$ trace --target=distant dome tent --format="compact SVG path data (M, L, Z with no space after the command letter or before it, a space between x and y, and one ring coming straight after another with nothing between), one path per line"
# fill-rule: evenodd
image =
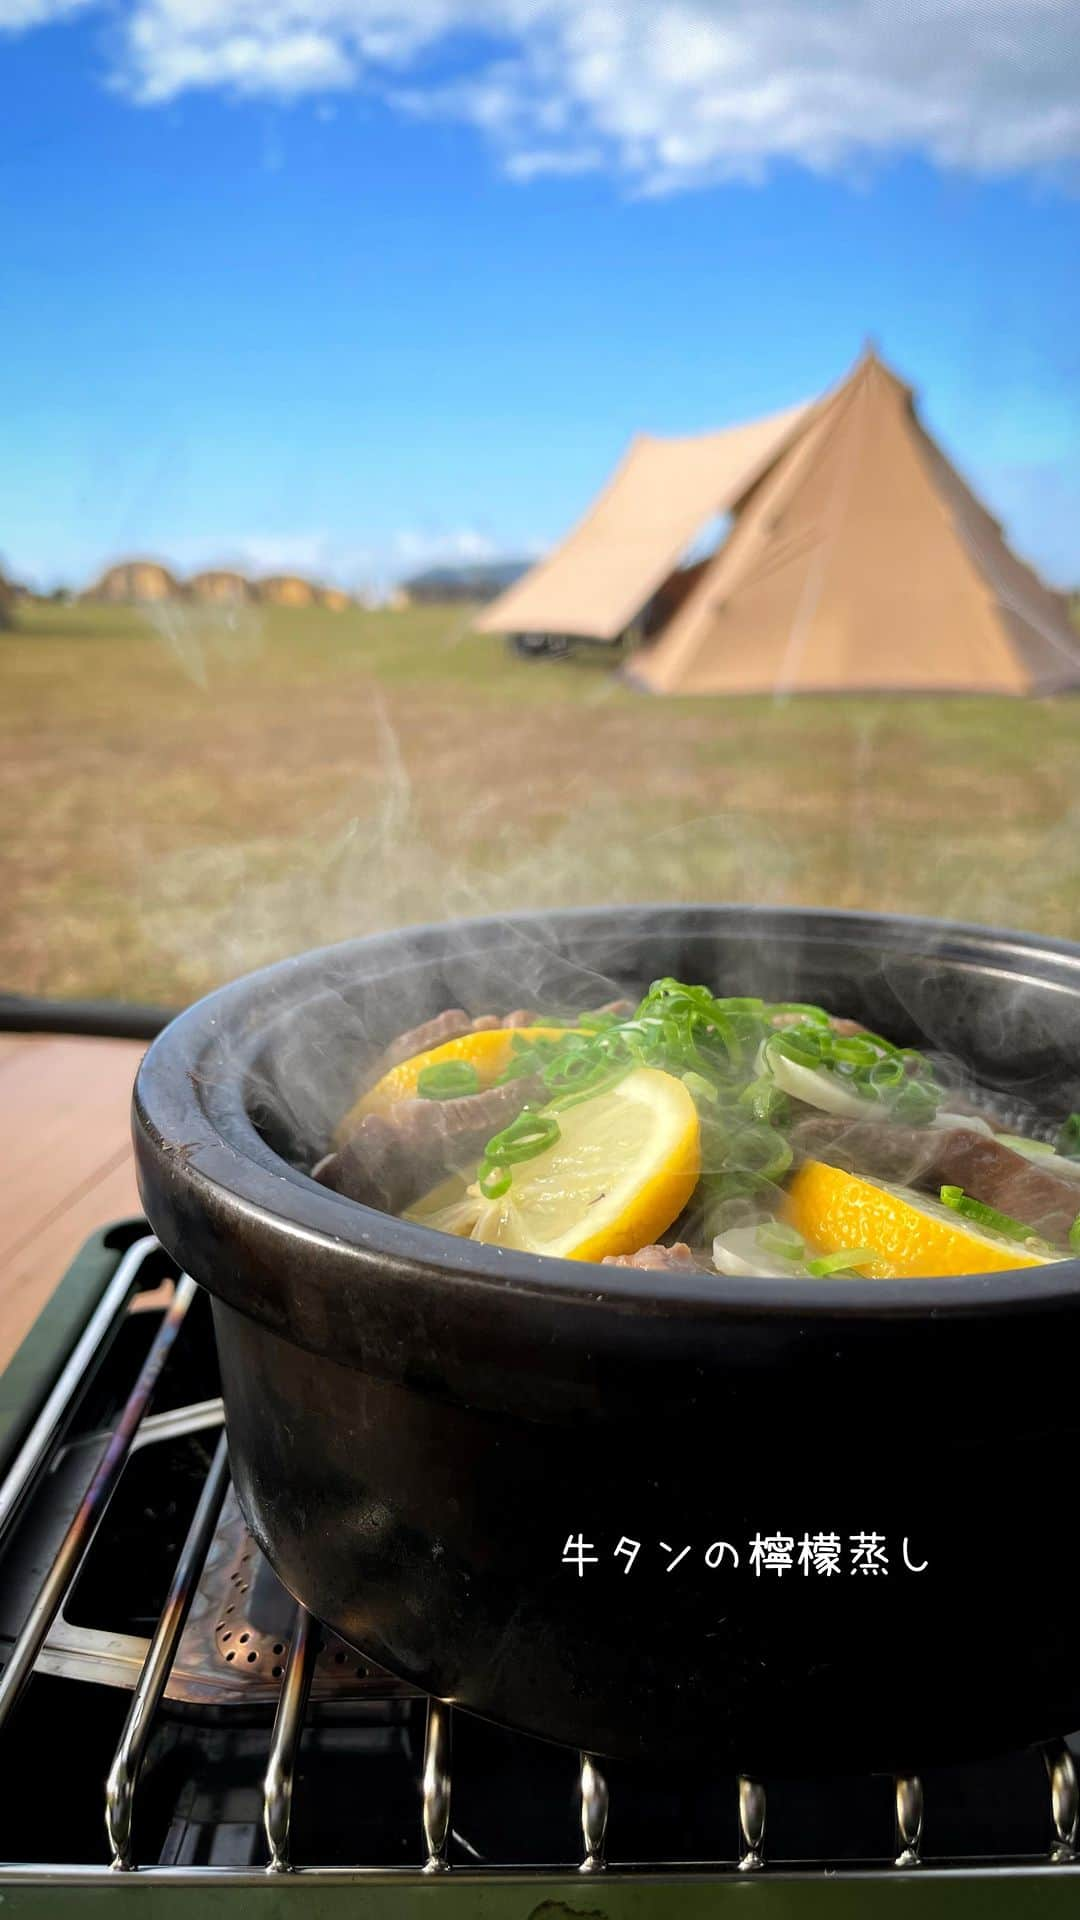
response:
M182 591L176 577L160 562L142 558L125 560L108 568L90 589L87 598L115 603L146 604L178 599Z
M201 571L190 578L187 584L187 589L191 597L199 602L221 605L236 605L246 603L254 597L254 590L248 578L233 570L220 568Z
M1036 695L1080 688L1080 639L1059 596L1007 547L1002 530L919 423L911 389L870 350L840 385L815 402L726 431L676 439L639 436L588 513L560 546L476 618L481 630L613 641L642 629L653 636L632 655L625 670L632 683L656 693L778 693L844 691L970 691ZM676 563L711 519L730 513L731 531L705 564L681 573Z
M317 605L321 596L321 588L314 583L300 576L283 575L268 577L258 582L256 590L259 599L268 604L291 608L307 608Z

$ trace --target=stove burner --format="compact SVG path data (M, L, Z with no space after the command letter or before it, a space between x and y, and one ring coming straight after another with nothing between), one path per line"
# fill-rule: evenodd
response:
M236 1701L277 1703L295 1629L296 1604L278 1580L246 1528L234 1491L229 1487L165 1692L166 1699L207 1703ZM398 1697L420 1698L416 1691L383 1672L328 1630L316 1628L316 1646L310 1686L311 1701Z

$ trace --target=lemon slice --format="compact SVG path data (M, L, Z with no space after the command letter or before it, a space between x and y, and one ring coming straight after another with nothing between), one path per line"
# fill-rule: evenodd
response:
M416 1097L419 1077L426 1068L452 1062L462 1062L475 1068L479 1091L491 1086L508 1067L513 1056L515 1037L527 1043L542 1039L563 1038L568 1029L543 1026L472 1031L398 1063L355 1103L339 1124L334 1139L340 1144L365 1116L383 1112L400 1101Z
M860 1263L860 1271L874 1278L947 1276L1034 1267L1053 1263L1054 1255L1042 1253L965 1219L941 1202L899 1186L887 1186L816 1161L806 1161L788 1182L785 1217L820 1254L862 1248L874 1250L875 1260Z
M580 1261L598 1261L609 1255L634 1252L657 1241L688 1204L701 1172L700 1125L694 1101L680 1079L656 1069L640 1067L607 1091L559 1113L560 1138L540 1155L514 1166L511 1187L505 1196L487 1206L471 1237L486 1243Z
M468 1238L481 1215L489 1204L480 1194L476 1184L470 1185L461 1173L453 1173L403 1212L402 1219L458 1237Z

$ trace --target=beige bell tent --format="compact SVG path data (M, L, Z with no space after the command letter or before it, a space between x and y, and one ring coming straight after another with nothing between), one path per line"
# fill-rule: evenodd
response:
M687 439L638 438L593 508L561 546L477 618L483 630L614 640L644 623L656 636L634 653L625 671L635 685L661 694L900 690L1047 693L1080 687L1080 641L1064 604L1006 545L1001 530L918 422L911 390L870 351L843 383L820 400L749 425ZM687 577L671 570L709 518L731 514L731 529L715 555Z

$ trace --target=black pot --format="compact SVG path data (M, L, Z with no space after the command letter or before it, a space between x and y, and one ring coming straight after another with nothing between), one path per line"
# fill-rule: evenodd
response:
M1080 950L1029 937L880 917L726 907L670 907L567 913L412 930L305 955L218 991L175 1021L149 1050L137 1083L133 1127L146 1214L171 1254L213 1294L234 1472L248 1525L286 1585L322 1620L385 1667L426 1689L517 1728L603 1753L633 1756L692 1739L744 1771L841 1766L901 1769L1059 1733L1080 1721L1075 1605L1080 1562L1076 1509L1080 1263L939 1281L786 1281L650 1274L515 1255L447 1238L353 1205L298 1170L313 1163L372 1049L442 1007L585 1006L669 972L729 992L814 1000L960 1062L1020 1106L1057 1116L1080 1105ZM839 1573L799 1567L802 1536L839 1535ZM749 1562L754 1535L791 1540L790 1571ZM885 1557L855 1553L852 1536L877 1535Z

